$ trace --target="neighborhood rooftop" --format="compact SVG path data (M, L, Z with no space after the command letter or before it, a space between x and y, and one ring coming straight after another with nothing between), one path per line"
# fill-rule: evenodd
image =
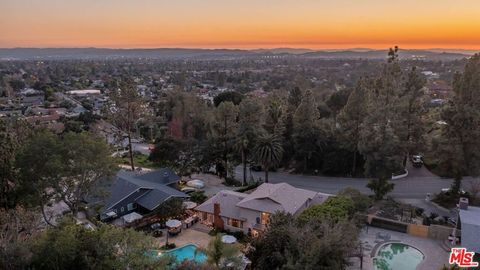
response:
M283 211L291 213L296 213L299 208L303 206L306 201L313 200L315 199L315 202L320 203L327 199L328 195L294 187L286 183L273 184L265 183L260 186L251 194L238 203L236 206L273 213L277 211Z

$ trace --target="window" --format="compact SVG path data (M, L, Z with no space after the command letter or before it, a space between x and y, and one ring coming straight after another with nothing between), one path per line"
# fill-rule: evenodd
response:
M127 203L127 211L130 211L134 209L135 208L133 203L129 203L128 205Z
M264 225L268 225L270 221L270 214L268 213L262 212L261 215L261 224Z
M227 220L227 224L230 226L238 228L243 228L243 222L239 220L230 218L228 219Z
M123 214L124 210L124 207L121 207L121 211Z

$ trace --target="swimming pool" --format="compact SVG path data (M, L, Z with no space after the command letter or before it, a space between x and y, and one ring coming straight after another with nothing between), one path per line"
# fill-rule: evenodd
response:
M415 270L418 265L424 258L423 253L417 249L409 245L401 243L391 243L383 245L378 251L377 256L373 260L375 270Z
M184 260L193 260L199 263L202 263L206 261L207 257L204 253L199 251L195 254L196 249L197 251L197 247L193 244L187 244L187 245L168 251L163 254L166 254L171 255L175 257L177 262L181 262Z

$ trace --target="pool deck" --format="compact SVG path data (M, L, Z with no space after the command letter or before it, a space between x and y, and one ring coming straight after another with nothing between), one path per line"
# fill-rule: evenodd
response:
M444 264L448 266L448 253L440 247L440 242L432 239L417 237L403 233L372 227L368 227L368 234L366 229L363 229L358 239L362 242L364 248L363 265L363 269L368 270L373 270L373 259L371 255L375 248L379 248L382 242L388 243L389 242L399 242L413 246L422 252L425 256L424 260L418 265L417 270L439 270ZM385 234L389 234L391 237L389 241L385 241L377 239L377 233ZM354 270L360 269L359 259L352 259L353 265L347 269Z
M209 242L213 238L209 234L205 232L207 229L202 227L203 224L198 223L193 226L187 229L183 228L181 233L176 236L169 236L168 243L175 243L176 247L181 247L187 244L194 244L200 247L207 247ZM157 240L158 246L163 246L166 242L166 230L164 230L164 236L155 239Z

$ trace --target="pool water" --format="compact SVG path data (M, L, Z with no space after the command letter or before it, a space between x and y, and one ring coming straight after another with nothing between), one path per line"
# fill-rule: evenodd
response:
M207 257L204 253L199 251L198 251L196 255L195 252L197 248L194 244L189 244L182 247L174 249L170 251L165 252L165 254L168 254L174 256L178 262L182 262L184 260L193 260L199 263L203 263L206 261Z
M387 244L381 247L377 253L377 255L374 259L373 263L374 263L375 270L415 270L418 265L424 258L424 254L417 249L411 246L401 243L390 243L392 244Z

